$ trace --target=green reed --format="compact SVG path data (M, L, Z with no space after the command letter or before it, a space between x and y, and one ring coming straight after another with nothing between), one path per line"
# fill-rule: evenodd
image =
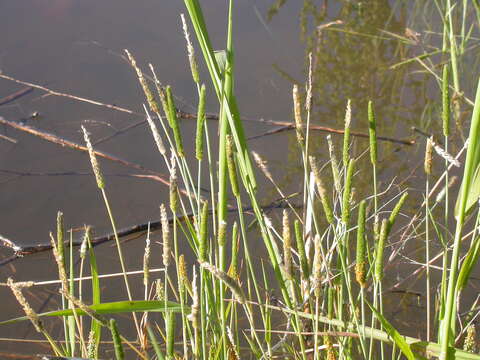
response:
M83 128L94 174L111 222L128 300L108 303L101 296L101 281L90 228L86 228L79 275L82 279L86 263L90 265L92 297L90 302L81 281L74 277L74 254L70 251L68 271L65 264L63 218L59 215L55 247L64 302L59 312L35 314L19 292L20 284L8 282L28 316L11 321L30 320L47 339L56 355L102 358L105 350L113 350L117 359L128 358L127 348L143 359L235 359L239 358L350 359L421 358L426 354L446 359L480 359L478 355L454 348L457 325L456 301L465 288L480 253L480 242L476 230L464 260L460 255L465 222L478 198L477 184L479 160L480 83L471 124L466 162L456 214L457 227L447 273L448 246L442 246L444 276L439 298L440 326L438 344L430 340L434 322L430 317L433 278L432 233L440 234L434 204L429 199L436 172L431 170L433 142L427 148L425 200L420 207L425 214L414 226L415 230L425 226L425 261L427 304L427 341L402 335L388 321L383 298L389 271L388 256L395 248L402 217L411 218L404 211L408 193L402 189L396 192L377 180L377 173L383 161L377 136L378 119L371 100L366 107L369 142L362 142L353 136L352 102L348 101L345 116L340 158L335 149L336 139L329 136L323 144L326 157L314 156L310 128L312 117L312 56L305 86L293 85L292 121L303 171L300 195L285 195L259 154L253 156L261 170L282 198L283 212L268 213L260 204L260 194L234 91L235 71L233 36L233 1L229 1L224 51L214 53L199 0L184 0L210 79L217 99L219 146L214 150L208 138L212 127L206 117L207 86L203 84L185 16L182 21L193 84L197 89L198 101L194 154L190 157L175 103L172 86L161 84L151 65L156 92L152 92L146 78L131 54L127 53L146 98L145 113L154 143L169 172L169 203L160 206L162 252L158 255L150 244L152 234L148 230L143 265L143 300L135 300L111 208L105 190L105 182L87 133ZM450 134L449 64L443 67L442 90L442 121L446 153ZM455 92L459 91L457 47L451 10L445 15ZM39 321L48 316L63 316L66 346L58 346ZM132 313L137 335L136 342L123 337L115 319L107 320L102 314ZM358 195L355 186L370 173L374 184L367 194ZM446 198L442 222L448 226L448 160L444 164ZM102 326L110 330L113 345L100 343ZM201 175L206 167L210 192L202 188ZM268 258L257 264L258 257L253 251L265 251ZM92 318L87 340L85 337L85 316ZM162 268L151 268L154 256L162 259ZM195 261L188 265L186 254L191 254ZM142 321L138 321L135 312L144 313ZM356 233L356 245L350 243ZM159 312L158 319L149 312ZM471 329L468 322L461 327ZM213 154L218 154L218 166ZM480 221L477 215L475 229Z

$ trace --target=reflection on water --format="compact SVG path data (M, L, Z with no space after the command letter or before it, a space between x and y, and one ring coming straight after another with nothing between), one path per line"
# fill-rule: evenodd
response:
M366 2L332 1L316 2L305 0L299 12L299 36L306 45L304 71L306 78L309 66L308 53L313 54L313 104L312 123L342 128L347 100L352 100L352 129L368 132L367 107L369 99L375 103L378 133L399 138L416 138L418 145L410 147L384 142L379 145L379 177L382 189L391 188L382 198L385 203L402 189L409 189L410 195L405 213L411 216L418 211L420 199L417 195L422 193L426 182L423 173L423 153L425 138L410 131L414 126L438 137L442 137L440 89L436 74L441 74L441 66L449 60L450 55L442 52L443 24L433 2L409 2L378 0ZM390 258L388 287L400 282L406 293L387 292L384 298L385 304L399 329L415 333L424 331L421 324L411 319L423 318L425 313L424 277L422 272L410 278L410 274L419 266L411 262L424 262L424 234L416 234L402 247L402 255ZM479 72L473 76L468 69L478 69L478 35L475 14L472 7L472 14L466 15L467 25L476 28L465 43L459 36L459 69L462 95L454 96L454 104L458 104L449 149L454 155L460 150L472 108L468 101L473 98ZM354 184L356 202L372 193L372 181L368 153L359 160ZM289 139L289 168L282 185L297 183L301 165L298 160L301 156L292 133ZM320 134L311 140L311 149L322 160L328 159L328 150L324 134ZM288 2L276 0L270 8L268 14L272 21L286 9ZM357 156L363 153L368 145L367 140L355 139L351 151ZM305 82L292 76L284 69L277 67L278 73L292 81ZM342 149L341 137L334 137L338 155ZM433 241L431 246L436 253L441 250L440 241ZM400 232L393 236L392 242L404 240ZM458 12L454 17L459 28L462 22ZM438 283L440 274L434 273L432 283ZM474 291L464 297L473 301ZM437 159L437 169L442 169L441 160ZM328 166L325 172L327 179L331 178ZM401 225L407 225L407 218L402 218ZM442 214L443 205L434 210ZM460 169L453 169L454 174Z

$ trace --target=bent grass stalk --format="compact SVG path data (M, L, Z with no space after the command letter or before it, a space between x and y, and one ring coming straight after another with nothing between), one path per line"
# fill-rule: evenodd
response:
M455 328L454 324L455 316L455 309L456 287L458 266L460 255L460 251L462 232L466 214L466 206L472 182L473 175L479 163L478 154L479 149L480 123L480 80L477 88L474 110L473 111L469 136L469 143L461 188L459 196L459 204L458 211L456 215L456 227L452 252L451 256L445 310L445 315L442 321L439 331L439 338L441 346L440 360L447 360L449 355L449 349L452 345L452 338L455 333Z
M128 297L131 302L133 300L129 284L128 278L126 274L126 268L123 255L122 250L117 231L117 229L106 193L105 188L105 182L102 174L94 151L90 139L89 134L86 129L82 126L84 137L89 153L91 163L96 180L97 186L101 192L111 224L113 230L117 248L119 259L124 277L124 281ZM137 332L137 334L140 338L141 335L140 328L136 314L132 314Z

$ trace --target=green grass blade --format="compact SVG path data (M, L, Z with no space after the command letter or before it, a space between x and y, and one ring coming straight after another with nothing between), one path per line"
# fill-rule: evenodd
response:
M167 304L163 301L147 300L141 300L137 301L127 301L107 302L96 305L89 306L89 308L99 314L111 314L137 312L181 312L181 305L175 302L167 301ZM49 317L72 316L74 311L70 309L61 310L46 312L38 314L39 317ZM28 320L30 319L25 316L20 317L0 322L0 325L4 325ZM75 313L79 315L86 315L86 313L80 309L76 308ZM184 306L184 311L191 311L188 307Z
M213 84L218 98L223 107L229 123L240 160L239 162L242 178L244 182L249 184L254 189L256 189L256 180L254 175L253 168L247 146L242 122L241 122L236 102L234 96L226 97L223 96L222 73L218 65L208 33L201 8L198 0L183 0L186 6L205 60ZM228 58L232 59L231 54L226 53Z
M375 316L379 319L387 333L391 338L396 345L402 352L408 360L425 359L417 354L414 354L412 350L410 345L406 342L405 338L392 326L382 314L373 307L370 303L366 301L371 310L375 313Z
M101 296L100 283L95 253L91 243L91 235L90 228L87 228L86 233L88 244L89 257L90 263L90 267L92 279L91 281L92 285L92 301L93 305L99 305L101 302ZM91 328L95 341L95 347L96 357L98 357L98 348L100 343L101 335L101 330L102 326L100 322L96 319L92 319Z
M151 343L156 355L159 360L164 360L165 358L163 353L158 343L155 335L153 331L150 326L147 325L147 330L149 337Z
M469 142L461 188L459 194L459 204L456 210L456 214L457 221L453 247L451 258L445 311L445 315L440 328L438 338L440 339L442 347L441 359L444 360L449 357L449 349L451 346L455 321L456 303L457 275L463 227L467 209L467 201L471 190L472 180L475 171L478 167L480 162L480 143L479 139L480 133L480 82L479 80L477 88L474 110L473 111L469 135Z

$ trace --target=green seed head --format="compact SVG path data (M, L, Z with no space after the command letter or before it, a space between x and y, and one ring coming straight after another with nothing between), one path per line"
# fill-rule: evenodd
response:
M335 153L335 151L331 136L332 135L327 135L327 141L329 149L330 160L331 164L334 183L335 188L337 192L337 193L341 193L340 173L339 168L338 162Z
M110 319L109 323L109 327L114 345L115 355L117 360L123 360L125 357L121 339L116 322L114 319Z
M150 108L154 113L159 113L159 106L153 94L150 89L142 72L139 67L138 67L134 58L127 49L125 51L130 62L135 71L136 71L138 79L144 92L146 98Z
M384 250L386 242L388 235L388 220L384 218L382 222L381 229L379 239L376 247L374 279L379 283L383 279L384 273Z
M196 140L196 156L197 160L203 160L203 151L204 127L206 118L205 111L205 105L206 91L205 86L206 85L202 84L200 91L199 101L197 113L197 117Z
M349 224L350 217L350 213L351 203L350 205L351 197L351 191L352 179L355 168L355 161L352 159L350 159L348 166L343 194L342 205L342 220L345 225Z
M203 205L201 218L200 225L200 233L199 240L200 238L199 247L199 262L203 262L207 260L207 253L208 249L207 236L208 214L208 203L206 200Z
M298 253L300 260L300 267L301 271L302 279L308 279L310 275L309 265L308 260L306 255L304 237L303 239L302 225L297 218L294 223L295 235Z
M356 279L359 284L362 288L365 288L367 284L366 283L366 250L365 227L365 216L366 204L365 200L362 200L359 205L358 222L357 233L356 256L356 265L355 269Z
M328 198L326 190L320 175L320 172L317 166L315 157L311 156L309 158L311 167L314 177L317 189L327 221L330 225L334 222L333 212L330 206L330 202Z
M240 196L239 195L239 187L236 168L235 161L233 146L233 140L231 135L227 135L226 140L227 165L228 169L230 182L232 190L233 195L236 197Z
M388 235L395 222L396 219L405 201L408 196L408 192L406 192L402 194L402 195L392 211L389 217L388 222L387 235Z
M442 96L442 112L443 128L443 132L444 136L449 136L450 132L450 105L449 82L449 67L447 63L443 68Z
M369 131L370 151L370 155L371 163L374 165L378 164L377 163L377 148L376 125L376 121L374 109L372 101L369 101L368 106L368 111Z
M345 169L348 165L350 157L349 152L350 140L350 136L351 114L351 103L350 98L347 103L345 118L344 124L345 124L344 130L343 145L343 162Z
M178 120L177 116L177 112L172 93L170 86L167 86L166 90L168 110L168 114L167 114L170 126L173 132L176 145L176 149L180 157L184 157L184 152L183 143L182 139Z
M315 247L314 256L314 271L314 292L317 299L320 295L321 286L322 278L322 264L321 243L321 239L320 237L317 233L314 238L314 249Z

